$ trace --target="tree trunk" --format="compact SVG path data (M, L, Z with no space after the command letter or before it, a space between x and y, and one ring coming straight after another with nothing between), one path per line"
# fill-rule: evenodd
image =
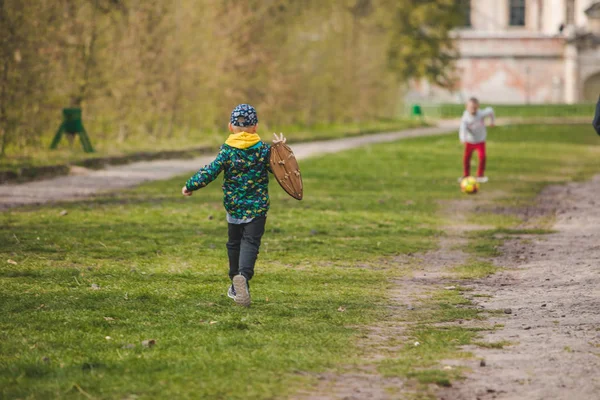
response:
M8 120L7 113L8 91L8 75L10 64L10 51L9 47L12 38L10 26L9 28L9 35L3 39L1 51L3 55L3 59L2 76L0 82L0 157L4 156L8 139ZM8 26L7 18L4 13L5 0L0 0L0 25Z
M92 6L92 14L90 23L92 28L90 42L88 47L83 46L84 69L81 83L78 92L73 101L73 105L80 108L83 102L87 97L90 81L90 74L95 58L95 47L98 36L97 22L98 0L96 0Z
M8 57L4 61L2 77L0 83L0 135L1 133L0 141L0 157L4 156L8 139L7 112L6 108L7 98L8 73L9 67ZM2 7L3 0L0 0L0 7ZM0 17L0 21L2 20Z

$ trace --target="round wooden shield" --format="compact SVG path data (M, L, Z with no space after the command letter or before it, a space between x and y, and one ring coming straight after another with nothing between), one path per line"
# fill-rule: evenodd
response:
M283 142L279 142L272 145L270 159L270 164L273 174L280 185L290 196L298 200L303 199L303 184L299 166L291 148Z

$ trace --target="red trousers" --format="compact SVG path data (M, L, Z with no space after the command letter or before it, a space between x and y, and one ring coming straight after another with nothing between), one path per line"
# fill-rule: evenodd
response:
M470 143L465 143L465 149L463 159L463 176L470 176L470 164L472 155L474 151L478 151L478 160L479 160L477 173L477 177L481 177L485 176L486 156L486 152L485 141L484 142L474 144Z

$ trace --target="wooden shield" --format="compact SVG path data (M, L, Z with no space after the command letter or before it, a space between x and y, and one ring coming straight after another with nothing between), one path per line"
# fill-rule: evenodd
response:
M299 166L291 148L281 141L271 146L270 164L271 169L276 179L280 185L289 195L298 200L303 199L303 184Z

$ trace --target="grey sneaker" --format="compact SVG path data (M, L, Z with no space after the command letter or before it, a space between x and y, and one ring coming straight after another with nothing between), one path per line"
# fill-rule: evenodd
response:
M235 299L236 304L246 307L250 306L251 302L251 299L246 278L242 274L236 275L233 279L233 289L236 294Z
M233 284L229 287L227 294L228 297L234 300L236 299L236 292L234 287Z
M488 178L484 176L485 177L477 177L476 179L478 183L486 183L488 182Z

